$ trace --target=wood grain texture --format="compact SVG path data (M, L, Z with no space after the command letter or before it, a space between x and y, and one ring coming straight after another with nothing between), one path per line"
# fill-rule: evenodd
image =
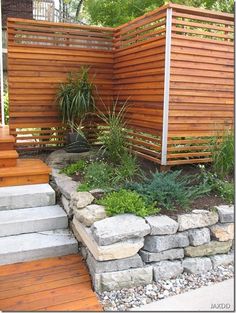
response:
M208 138L213 135L232 125L233 111L234 61L233 50L234 20L232 14L211 11L172 4L168 4L116 28L107 28L23 20L19 19L10 19L8 25L8 50L10 109L10 132L17 137L16 145L18 149L52 149L63 146L65 142L64 136L65 130L61 125L58 108L55 102L55 95L59 84L65 80L68 72L78 71L81 65L88 64L91 68L91 78L98 88L95 96L99 110L104 110L103 102L109 107L114 99L122 103L128 101L129 105L126 116L127 128L130 133L127 137L134 151L141 157L160 163L163 111L166 31L166 10L172 7L173 13L171 46L170 91L168 136L168 164L171 165L211 161L209 154L210 149ZM90 123L90 141L97 144L96 129L100 122L89 116L86 123ZM197 144L198 140L208 141L202 145ZM193 141L189 145L186 140Z
M233 18L228 15L220 15L218 16L194 10L191 14L180 6L173 7L172 43L170 89L168 159L168 164L171 165L193 163L210 162L211 148L211 136L218 135L225 129L232 126L233 118L233 92L234 86L233 53Z
M98 300L96 294L92 291L90 277L84 262L80 255L69 255L65 256L9 265L0 266L0 308L4 311L93 311L103 311L102 307Z

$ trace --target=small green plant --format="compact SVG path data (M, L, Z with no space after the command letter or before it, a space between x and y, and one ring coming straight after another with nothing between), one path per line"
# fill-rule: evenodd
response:
M216 173L211 173L213 172L206 171L204 166L201 166L201 179L204 185L208 185L211 191L212 192L216 194L223 199L229 204L234 202L234 184L230 182L226 181L223 180L218 177Z
M104 198L97 201L101 205L105 206L107 215L110 216L127 213L135 214L135 215L143 217L159 213L159 209L155 207L155 204L147 204L144 198L140 196L137 192L123 189L107 194Z
M3 101L4 99L4 110L5 124L8 124L9 120L9 100L8 93L5 93L4 96Z
M115 169L115 175L117 182L119 182L123 183L127 181L131 181L135 178L141 175L141 170L137 162L137 161L136 157L127 151L125 151L121 157L120 161L120 165L118 165Z
M102 150L106 156L110 161L115 163L119 163L123 155L126 151L127 147L127 143L125 127L126 125L124 118L127 106L127 101L119 107L120 105L117 99L113 104L111 108L104 105L105 109L105 113L101 111L98 112L98 116L105 124L108 128L108 130L104 132L101 138L103 142Z
M113 166L109 165L108 163L102 162L97 161L97 162L90 163L85 170L84 181L84 182L90 189L95 188L97 188L108 189L113 187L113 175L114 171Z
M223 179L229 175L233 174L234 166L234 137L233 130L228 129L230 130L226 130L221 138L221 142L219 137L215 137L213 140L213 144L212 159L213 159L212 166L213 170L217 175L219 178Z
M158 206L164 209L171 210L175 210L179 208L183 208L184 209L188 208L193 200L210 191L209 186L202 184L194 184L195 176L184 176L181 171L174 171L172 172L160 173L158 172L154 173L150 179L146 179L144 183L132 183L127 185L128 188L135 191L144 196L148 199L149 203L157 202Z
M65 83L61 84L59 90L57 94L57 101L59 104L61 110L63 122L67 123L71 128L71 132L75 131L74 130L74 126L77 120L80 121L79 125L81 125L83 120L88 112L91 112L94 108L94 98L92 94L93 90L93 85L89 79L89 66L82 66L79 73L70 73Z
M83 172L86 166L86 162L83 160L79 160L78 162L71 164L67 166L60 171L60 173L63 173L69 176L71 176L77 173L78 172Z

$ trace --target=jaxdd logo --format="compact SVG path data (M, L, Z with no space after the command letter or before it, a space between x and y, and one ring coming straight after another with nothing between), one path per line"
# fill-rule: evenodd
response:
M211 309L221 310L230 309L231 305L228 303L214 303L216 304L211 304Z

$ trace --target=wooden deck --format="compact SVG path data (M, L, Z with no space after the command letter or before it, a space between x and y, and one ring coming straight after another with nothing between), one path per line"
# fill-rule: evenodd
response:
M82 260L81 256L77 255L70 255L66 256L9 265L0 266L0 310L5 311L102 311L102 307L98 300L96 294L92 291L90 277L84 262Z

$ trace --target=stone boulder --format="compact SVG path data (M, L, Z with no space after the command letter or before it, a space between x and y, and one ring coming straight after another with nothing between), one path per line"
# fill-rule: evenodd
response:
M82 209L78 210L75 211L75 217L82 223L86 226L90 226L95 222L103 219L106 218L106 212L104 207L100 205L92 204L91 204Z
M216 209L219 215L219 221L222 223L233 223L234 221L234 207L232 204L231 206L227 205L223 205L216 207Z
M183 267L181 261L163 261L156 263L152 264L153 266L154 281L157 282L160 280L162 280L174 278L181 274L183 271Z
M124 270L132 268L138 268L143 266L143 263L141 258L137 253L133 256L126 258L116 260L102 261L98 261L94 258L90 252L89 251L87 257L86 261L89 268L90 272L93 275L95 273L111 272Z
M77 188L79 183L72 180L72 178L62 173L62 175L59 170L55 169L52 169L52 176L56 184L56 189L65 197L70 200L71 196L72 193L77 191L76 190Z
M234 255L233 253L229 253L227 254L223 254L215 255L210 257L214 268L220 266L220 265L224 265L233 264L234 262Z
M178 248L185 247L189 245L188 233L186 232L181 232L183 233L178 233L173 235L155 236L150 236L150 235L145 238L144 245L144 250L151 252L160 252L166 250L168 250L174 248Z
M114 272L97 273L92 275L93 285L96 292L100 293L104 291L110 291L118 289L118 290L124 288L129 288L144 285L151 284L153 279L153 270L152 266L147 266L145 267L137 268Z
M139 250L143 247L144 242L144 238L134 238L109 245L103 246L99 246L93 237L90 228L86 227L81 223L74 217L71 226L75 236L79 242L83 243L91 253L95 259L99 261L103 261L119 259L127 258L136 255Z
M71 218L73 215L73 211L71 207L70 208L70 203L68 199L64 196L62 194L61 199L62 207L63 207L69 218Z
M212 268L212 263L210 259L210 258L205 257L201 258L199 257L195 257L197 258L185 258L182 263L184 271L189 273L196 274L200 274L211 270Z
M64 150L65 149L60 149L53 152L47 157L46 161L45 161L48 166L52 168L61 169L68 165L76 162L82 159L85 159L89 157L87 156L91 156L91 152L73 153L69 153Z
M177 232L178 228L178 223L174 220L164 215L160 215L156 216L150 216L145 218L147 222L150 226L151 230L150 235L163 235L174 234Z
M184 249L182 248L178 248L176 249L172 249L160 252L154 253L143 250L139 250L141 251L139 253L145 263L156 262L162 261L165 260L169 260L180 259L184 258Z
M91 193L87 192L73 192L71 195L71 200L70 205L74 212L75 213L77 209L82 209L87 206L91 204L93 202L94 198Z
M94 238L99 245L109 245L120 241L124 241L133 238L142 238L150 233L150 228L143 218L130 214L123 214L121 215L113 216L100 221L94 223L91 227L91 231Z
M213 238L219 241L226 241L234 239L234 223L226 223L222 224L218 223L220 224L216 224L210 227L210 229L212 237Z
M190 257L194 257L209 256L217 254L226 253L229 251L232 245L232 240L230 240L225 242L211 241L210 243L199 246L194 247L190 246L185 248L185 255Z
M190 245L197 246L210 242L210 230L207 228L203 228L199 229L190 229L188 232Z
M210 226L218 222L218 215L216 212L204 210L193 210L192 213L178 215L179 231L182 231L194 228L199 228L207 226Z

